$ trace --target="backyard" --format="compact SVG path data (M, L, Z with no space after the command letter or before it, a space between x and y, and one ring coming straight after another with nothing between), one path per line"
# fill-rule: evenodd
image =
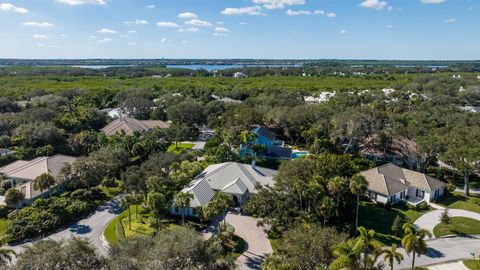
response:
M188 143L179 143L177 144L172 144L167 148L167 152L175 153L176 154L180 154L190 149L194 146L194 144Z

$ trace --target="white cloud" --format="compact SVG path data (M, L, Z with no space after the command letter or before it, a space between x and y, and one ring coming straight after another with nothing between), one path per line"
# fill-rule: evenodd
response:
M60 37L65 38L67 38L69 36L65 34L61 34Z
M94 35L90 36L89 35L89 39L96 39L98 37L96 36L92 36Z
M25 26L38 27L53 27L54 25L54 24L46 22L40 22L28 21L30 22L25 22L21 24Z
M329 18L335 18L336 17L336 13L330 12L325 15Z
M299 10L295 11L290 9L286 11L286 14L289 16L307 15L311 15L312 13L311 11Z
M378 10L382 10L386 8L388 8L388 3L384 1L376 0L366 0L360 4L361 7L373 9Z
M246 22L239 22L239 25L248 25L248 23Z
M134 46L138 44L134 42L128 42L127 44L130 46Z
M200 29L196 27L191 27L189 28L183 28L179 29L179 32L198 32Z
M456 19L455 18L452 18L445 20L444 23L448 23L447 24L456 22Z
M148 23L148 21L144 20L137 20L139 19L132 21L125 21L124 24L131 25L147 25Z
M46 35L42 34L37 34L33 35L33 38L38 39L48 39L50 38Z
M225 23L221 21L217 21L216 24L221 25L223 25Z
M253 3L263 5L264 8L269 9L282 9L286 6L299 5L303 5L305 4L305 0L253 0Z
M343 35L348 33L348 31L346 30L341 30L339 33Z
M187 19L195 19L199 17L194 13L190 12L189 12L183 12L178 15L178 18Z
M386 28L388 29L392 29L394 27L391 25L387 25Z
M213 36L218 36L225 37L229 35L225 33L224 33L215 32L214 34L213 32Z
M110 38L106 38L99 40L96 42L101 43L107 43L112 41L112 39Z
M98 29L97 33L106 34L116 34L117 32L113 30L107 28L103 28L99 30Z
M134 34L138 32L135 30L130 30L129 29L128 33Z
M257 6L246 7L238 8L225 8L221 13L221 14L226 15L245 15L243 14L250 15L263 15L262 11L261 13L262 8L261 7L257 5Z
M185 24L196 26L206 27L207 26L211 26L212 24L210 22L202 20L196 19L192 19L190 20L185 22Z
M171 41L166 38L162 38L160 41L162 42L160 43L164 43L169 42Z
M422 3L427 4L438 4L446 2L448 0L421 0Z
M230 30L224 27L216 27L215 30L215 32L226 33L226 32L230 32Z
M184 40L180 43L185 44L187 44L187 42L188 41Z
M146 8L149 9L154 9L157 7L154 5L147 5Z
M63 3L74 6L77 5L104 5L107 3L106 0L57 0L58 2Z
M17 13L24 14L28 13L30 12L26 9L22 7L18 7L10 3L0 3L0 9L1 11L5 11Z
M165 27L172 28L179 27L179 25L173 22L157 22L156 25L160 27Z
M315 9L314 14L320 15L324 15L325 13L325 11L323 10L316 10Z

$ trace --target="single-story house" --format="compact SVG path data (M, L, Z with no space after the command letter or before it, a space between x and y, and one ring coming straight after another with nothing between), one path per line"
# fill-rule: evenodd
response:
M241 157L248 156L253 157L253 152L252 145L261 145L265 147L265 151L261 153L257 153L259 157L269 159L280 159L287 160L295 158L292 148L285 146L285 142L281 140L277 140L275 133L269 129L265 127L259 126L250 131L255 135L255 138L246 144L242 144L240 147L239 153Z
M100 130L107 135L113 135L117 133L121 133L123 132L127 135L131 135L135 132L144 132L152 129L158 127L164 129L168 128L171 125L167 122L156 120L138 120L133 118L121 116L113 121L109 124Z
M181 192L189 193L193 195L190 206L185 213L188 216L198 217L195 209L209 203L214 197L216 192L222 192L231 195L236 206L240 206L248 199L249 195L257 193L257 187L262 186L273 186L274 182L273 178L277 171L270 169L256 166L254 162L251 165L233 162L227 162L209 166L200 174L187 186ZM171 207L170 212L177 215L180 214L180 209Z
M415 205L421 202L429 203L444 195L446 183L425 174L402 168L392 163L387 164L359 173L366 178L367 186L367 196L374 201L384 204L394 204L403 201Z
M421 161L421 156L417 150L417 146L416 141L404 138L395 139L385 147L379 146L378 138L374 136L370 136L360 145L358 151L361 156L366 159L379 163L391 162L400 166L405 165L412 169L419 168Z
M63 167L67 164L72 164L77 158L60 154L49 157L39 157L29 161L19 160L0 168L0 173L13 181L14 187L25 194L25 198L24 203L29 204L38 198L43 196L47 193L46 189L42 194L40 190L34 188L34 183L36 178L41 175L47 173L56 178ZM52 188L53 190L60 185L60 184Z

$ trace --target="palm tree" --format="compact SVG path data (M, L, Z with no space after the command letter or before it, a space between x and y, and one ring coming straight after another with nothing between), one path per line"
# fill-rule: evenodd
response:
M292 185L293 191L297 193L299 198L299 202L300 210L303 210L303 195L305 191L306 187L307 188L305 183L303 180L297 179L296 179Z
M166 203L166 200L164 195L160 193L154 192L149 192L147 198L147 202L148 206L155 214L158 229L160 226L160 213L161 211L164 207Z
M124 209L128 209L128 214L129 228L131 231L131 212L130 207L132 203L133 200L132 195L128 194L127 194L125 195L124 195L120 202L120 206Z
M181 215L182 219L182 225L185 225L185 221L186 213L187 208L190 207L190 203L193 198L193 194L184 192L179 192L174 197L173 207L176 207L180 208Z
M225 229L227 224L226 221L226 215L228 208L230 208L233 204L233 200L231 196L227 194L220 192L218 192L215 196L214 203L219 211L222 212L224 223L224 227Z
M413 224L409 223L405 223L402 227L406 235L402 239L402 245L405 249L408 254L413 253L412 262L412 269L416 268L415 267L415 259L416 255L420 256L421 254L425 254L427 251L427 245L424 239L428 236L431 239L432 235L428 230L424 229L417 229Z
M44 193L42 192L46 189L48 190L49 198L51 195L50 187L54 185L55 185L56 181L54 177L47 173L44 173L35 178L34 183L34 188L41 191L42 195Z
M401 253L397 252L397 244L392 244L391 248L383 250L384 257L384 261L385 261L388 263L392 270L394 269L394 261L397 261L398 265L404 258L404 257Z
M10 249L0 248L0 266L3 267L7 266L12 260L14 255L16 255L15 251L14 251Z
M336 270L358 270L361 263L361 250L359 250L355 240L354 239L350 239L347 241L339 244L333 247L332 253L335 258L329 267L329 269Z
M138 193L134 192L132 195L131 200L132 204L136 205L135 206L135 218L138 219L138 206L142 201L142 195Z
M256 135L246 130L245 129L242 133L241 131L241 139L244 144L247 144L252 140L256 138Z
M360 250L363 254L363 262L364 270L371 268L374 264L376 260L381 253L381 243L375 239L375 230L366 230L363 226L358 227L359 237L355 238L356 244L356 249Z
M10 206L14 206L18 212L19 204L24 200L25 196L26 195L22 192L14 188L10 188L5 194L5 201L6 205Z
M357 174L350 179L350 182L349 186L352 193L356 195L356 213L355 224L355 228L358 228L359 218L359 213L360 195L365 193L367 188L366 187L366 181L365 177L362 176Z

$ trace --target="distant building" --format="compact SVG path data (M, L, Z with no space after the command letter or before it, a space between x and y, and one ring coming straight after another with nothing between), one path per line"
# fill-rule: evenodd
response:
M459 108L461 109L461 110L474 113L480 113L480 107L468 106L464 106Z
M244 78L248 77L245 73L239 72L235 72L233 76L235 78Z
M186 216L199 217L196 209L209 203L214 197L217 192L221 192L231 196L236 206L240 206L247 201L250 195L257 193L258 186L273 186L274 182L273 178L277 171L261 167L257 167L254 163L250 164L245 164L233 162L228 162L209 166L201 173L187 186L181 192L189 193L193 195L190 205L186 212ZM171 207L170 213L180 215L180 209Z
M0 173L13 181L14 187L25 194L25 203L30 204L36 199L44 196L48 192L44 190L43 193L39 190L34 188L34 183L36 178L41 175L47 173L56 178L63 167L67 164L72 164L78 158L64 155L56 155L51 157L39 157L29 161L19 160L0 168ZM51 189L55 189L54 190L59 188L62 184L59 184ZM0 198L1 200L5 198Z
M135 132L143 132L159 127L157 128L166 129L171 125L167 122L156 120L139 120L132 118L123 116L116 119L100 130L107 135L113 135L119 133L124 133L127 135L131 135Z

